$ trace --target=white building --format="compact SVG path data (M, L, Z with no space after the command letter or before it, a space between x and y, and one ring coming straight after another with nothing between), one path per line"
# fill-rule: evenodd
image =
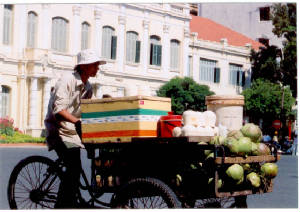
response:
M107 63L91 81L97 98L101 98L103 93L115 96L124 96L124 91L127 86L131 85L150 87L151 95L155 95L160 86L176 76L192 76L196 82L209 85L216 94L232 94L239 93L241 89L240 83L244 72L247 71L246 77L250 72L250 51L257 43L250 39L243 43L231 43L229 38L224 37L220 40L199 37L200 32L205 25L195 26L191 32L191 21L193 17L189 15L189 4L37 4L20 4L16 5L0 5L0 68L0 117L8 116L13 118L17 127L25 132L34 136L40 136L47 107L51 88L63 73L71 72L76 62L76 55L81 49L94 48L100 56L106 59ZM231 32L235 35L240 35L235 32Z

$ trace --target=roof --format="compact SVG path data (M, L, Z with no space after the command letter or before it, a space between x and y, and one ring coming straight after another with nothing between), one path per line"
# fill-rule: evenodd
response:
M209 19L198 16L192 16L192 18L190 22L190 28L191 32L197 32L198 34L198 39L220 42L222 38L226 38L227 40L228 45L243 47L248 43L250 43L251 44L253 49L257 51L258 51L260 46L264 45L248 37L229 28L215 22Z

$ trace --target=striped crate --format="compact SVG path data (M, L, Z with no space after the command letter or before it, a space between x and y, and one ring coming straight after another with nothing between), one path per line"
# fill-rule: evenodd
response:
M101 99L97 99L81 100L81 107L82 129L82 139L83 143L93 143L116 142L130 142L132 137L157 137L157 123L161 115L167 115L170 110L171 112L171 99L169 98L142 96L132 96L130 97L107 98Z

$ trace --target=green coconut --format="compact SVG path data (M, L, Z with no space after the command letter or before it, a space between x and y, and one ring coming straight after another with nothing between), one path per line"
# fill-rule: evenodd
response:
M250 138L246 137L242 137L238 140L232 141L231 145L229 146L230 152L238 155L241 156L249 155L251 153L252 147L252 143Z
M261 183L261 182L260 178L258 174L254 172L252 172L248 174L246 178L248 182L250 182L252 186L257 188L260 187Z
M230 131L227 135L227 137L232 137L238 140L239 139L242 137L244 137L243 133L239 130L234 130Z
M262 132L259 127L259 126L256 125L252 123L248 123L244 125L241 129L242 134L247 137L248 137L253 141L251 142L259 143L261 141L262 137Z
M262 165L261 168L261 172L262 176L269 178L273 178L277 176L278 170L278 166L274 163L266 163Z
M242 183L244 179L244 172L243 167L238 164L234 164L230 166L226 171L227 176L234 180L238 184Z

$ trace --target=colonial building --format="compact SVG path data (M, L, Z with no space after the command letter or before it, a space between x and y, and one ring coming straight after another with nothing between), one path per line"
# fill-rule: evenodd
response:
M15 125L28 134L39 137L44 128L43 122L47 109L51 88L64 73L72 72L76 61L76 54L82 49L93 48L108 62L101 69L96 77L91 79L96 98L101 98L103 94L109 94L115 97L125 95L125 88L133 85L150 89L150 94L155 95L160 86L176 76L191 76L197 83L206 84L217 94L234 94L239 93L251 72L249 56L251 48L258 49L259 43L218 24L202 18L190 15L190 8L188 4L129 4L34 4L0 5L0 95L0 117L9 116L15 120Z

